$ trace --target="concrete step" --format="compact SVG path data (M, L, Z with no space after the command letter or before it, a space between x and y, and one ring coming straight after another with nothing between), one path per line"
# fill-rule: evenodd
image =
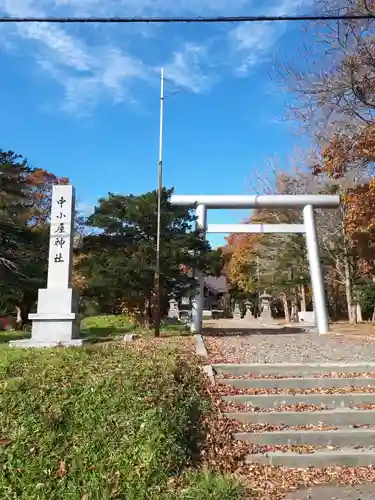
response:
M325 468L337 466L348 467L370 467L375 465L375 450L367 449L343 448L339 450L317 450L313 453L309 454L301 454L294 452L269 452L266 454L248 455L246 459L246 463L257 463L263 465L267 465L282 466L290 468L307 468L311 467L320 468Z
M221 373L237 375L242 375L250 373L259 375L268 376L302 377L328 373L366 373L375 372L375 362L341 363L329 362L331 363L281 363L263 364L259 363L251 364L217 364L211 365L215 373Z
M340 408L331 410L308 412L310 411L298 412L287 411L285 412L249 412L225 413L225 416L230 419L236 420L242 423L250 423L252 424L263 423L271 425L283 425L294 426L317 425L318 423L335 426L375 425L375 410L362 410L342 409Z
M370 394L362 393L350 394L302 394L290 395L286 394L270 395L231 395L221 397L225 401L232 402L238 404L250 404L255 407L264 408L262 409L279 407L283 405L303 404L314 405L318 405L323 404L331 408L348 408L355 405L362 404L375 404L375 393Z
M357 377L359 378L293 378L271 379L227 379L217 380L218 384L230 385L236 388L244 389L249 388L276 389L300 389L323 388L335 388L358 387L364 387L375 386L375 378Z
M332 431L312 430L289 430L269 432L261 432L257 433L241 432L234 434L234 438L241 441L247 441L259 445L295 445L299 446L303 445L314 446L323 446L352 447L356 446L365 447L369 445L375 444L375 429L363 429L341 428L341 429Z
M352 387L360 388L375 387L375 377L366 377L360 374L375 373L375 362L364 363L295 363L265 364L217 364L212 367L215 374L233 375L230 379L216 379L217 383L239 389L259 389L280 390L295 389L295 394L264 394L260 395L240 394L222 396L223 401L239 404L248 404L256 408L271 410L265 412L257 411L231 412L225 413L226 417L244 424L262 424L288 427L282 430L254 432L238 432L233 435L235 439L255 445L268 447L281 446L309 446L315 450L311 453L285 452L279 451L248 455L246 462L295 468L315 467L320 468L339 466L356 467L375 467L375 410L357 410L351 407L362 404L375 404L375 393L355 392L345 393L344 388ZM298 404L316 406L325 405L328 410L310 411L293 411L283 410L281 406ZM297 392L316 388L342 390L342 394L301 393ZM314 429L308 430L292 429L297 426L321 425L338 427L334 430ZM282 377L275 379L249 378L239 379L235 376L247 375ZM338 378L329 375L335 373L357 374L353 377ZM366 425L373 425L374 428L361 428ZM328 374L325 378L316 377L323 374Z

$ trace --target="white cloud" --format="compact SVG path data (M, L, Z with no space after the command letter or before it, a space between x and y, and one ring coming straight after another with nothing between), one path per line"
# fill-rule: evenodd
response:
M66 100L64 104L65 109L76 112L85 108L85 114L103 96L110 97L112 101L118 102L124 99L127 82L138 79L143 80L147 78L147 70L141 61L127 53L111 45L90 45L83 39L68 33L67 30L58 25L45 23L35 24L25 24L17 24L15 28L19 37L37 44L31 54L37 62L40 68L46 71L63 86ZM0 7L10 16L45 16L45 11L35 7L36 3L31 0L0 0ZM85 104L84 108L79 104Z
M235 46L235 50L238 52L240 61L236 70L238 74L246 75L251 68L268 58L270 49L272 48L277 38L277 32L272 24L256 24L250 23L248 24L242 24L232 31L230 35Z
M78 9L92 15L105 12L106 15L128 15L137 16L142 15L183 14L190 13L194 14L212 12L236 12L240 9L249 5L252 0L106 0L105 2L102 0L43 0L47 4L53 4L58 7L67 7L76 11Z
M77 204L77 210L80 216L84 217L88 217L89 216L93 213L95 208L95 204L88 203L83 201L79 201Z
M238 26L230 32L230 37L235 50L238 54L240 62L236 68L236 72L240 75L246 75L255 66L270 59L272 50L279 38L284 34L287 29L287 23L281 22L264 22L262 23L252 23L242 24ZM293 15L297 13L302 6L311 6L311 0L284 0L271 7L264 15L282 16L285 15Z
M201 66L202 62L207 56L207 52L203 46L191 44L186 44L186 46L180 51L173 52L170 62L164 65L165 73L170 81L171 79L175 85L188 89L194 92L199 93L207 89L210 84L208 76L204 74Z
M23 25L19 25L19 32L22 37L27 39L36 41L40 43L44 49L48 50L55 59L55 64L65 65L79 71L89 71L94 63L94 59L87 50L82 41L70 36L63 30L56 25L40 24L27 24Z
M86 115L98 103L104 100L115 103L135 101L141 84L157 84L156 70L164 63L167 76L176 85L197 93L208 90L215 80L215 74L223 64L217 54L222 54L221 60L230 60L230 66L236 68L238 73L246 74L250 68L267 58L276 41L285 27L268 24L242 24L233 29L229 26L220 26L214 34L211 26L205 39L201 31L192 27L178 29L178 39L169 36L171 29L164 30L163 25L143 26L108 25L72 26L42 23L10 25L0 32L1 50L14 50L14 44L2 43L2 38L20 41L19 50L28 54L36 63L36 67L45 72L63 89L65 109L80 115ZM97 16L186 15L222 14L235 15L254 13L259 4L253 0L6 0L0 0L0 13L12 16L79 15ZM271 13L280 14L291 13L308 0L271 0L275 6ZM154 52L141 43L146 33L152 34L151 41L147 40ZM212 67L214 60L219 60L214 71Z

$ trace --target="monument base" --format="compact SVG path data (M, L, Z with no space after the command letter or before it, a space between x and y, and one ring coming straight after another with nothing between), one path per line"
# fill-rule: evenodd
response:
M10 341L8 346L16 348L44 348L67 347L80 347L83 343L83 339L73 339L66 341L56 341L52 339L43 341L37 341L33 338L29 339Z
M63 314L59 313L55 314L49 314L38 313L34 314L30 314L28 319L32 320L32 339L38 343L51 342L49 341L58 342L68 342L75 339L79 339L80 328L78 315L74 313L69 313Z
M84 340L79 338L80 328L79 330L78 316L74 313L60 314L47 314L37 313L35 314L30 314L28 318L32 320L32 335L31 339L27 339L12 341L8 344L13 347L23 347L27 348L32 347L36 348L64 346L64 347L73 346L81 346Z
M78 310L78 294L71 289L40 289L38 295L38 304L37 313L29 314L29 318L32 322L32 334L31 339L19 340L10 342L10 346L15 347L33 348L54 347L62 346L66 347L71 346L81 346L84 340L80 338L80 323L79 316L76 311Z

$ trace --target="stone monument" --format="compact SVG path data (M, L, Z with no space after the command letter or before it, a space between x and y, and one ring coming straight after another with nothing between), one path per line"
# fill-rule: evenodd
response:
M236 301L235 306L233 313L233 319L236 320L241 320L242 318L242 316L240 308L238 303Z
M79 338L78 295L72 288L72 259L75 207L74 187L70 185L57 185L53 187L50 232L47 288L38 290L37 313L28 315L32 322L32 335L31 339L9 342L12 347L52 347L60 345L67 346L76 346L82 344L82 339Z
M259 297L261 301L261 308L260 321L264 322L271 321L273 320L271 306L271 302L272 296L266 293L262 293L264 294Z

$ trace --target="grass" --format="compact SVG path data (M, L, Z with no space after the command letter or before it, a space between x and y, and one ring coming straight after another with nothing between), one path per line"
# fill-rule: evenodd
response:
M192 355L182 354L178 344L189 340L176 338L172 347L164 342L144 340L125 347L114 343L90 346L81 349L25 350L3 348L0 352L0 494L1 500L194 500L238 500L243 497L242 489L232 478L208 471L199 470L199 447L203 438L201 420L210 409L210 404L202 388L202 377L200 368Z
M118 315L109 315L107 316L97 316L84 319L81 324L81 335L88 340L92 342L102 342L116 339L118 337L124 335L124 333L134 333L143 337L153 337L153 330L138 326L132 322L126 316ZM189 334L189 329L186 325L180 324L168 324L167 322L163 322L161 326L161 334L171 336Z
M32 335L31 334L27 332L17 331L0 331L0 344L5 344L12 340L18 340L28 338Z
M93 338L97 339L114 338L128 332L132 332L137 329L136 325L130 321L128 317L124 315L105 315L101 316L94 316L83 319L81 323L81 334L86 338Z
M94 316L83 319L81 323L81 336L91 343L107 342L118 338L126 333L135 333L144 336L149 337L153 336L153 331L138 326L133 323L125 315L104 315L100 316ZM188 334L189 330L187 326L182 324L169 324L163 321L161 329L162 335L179 335ZM0 331L0 343L7 343L11 340L17 340L31 337L31 332L12 331L6 332Z

